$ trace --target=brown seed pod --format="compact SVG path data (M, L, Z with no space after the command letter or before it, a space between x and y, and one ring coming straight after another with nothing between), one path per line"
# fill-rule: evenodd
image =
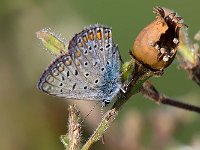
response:
M177 16L176 13L170 11L170 10L159 7L155 7L153 12L157 15L154 21L153 21L140 32L135 41L133 47L132 53L135 58L136 59L140 62L148 67L153 68L151 69L161 70L165 68L171 64L176 54L177 49L179 42L179 32L181 27L186 26L183 22L182 18Z

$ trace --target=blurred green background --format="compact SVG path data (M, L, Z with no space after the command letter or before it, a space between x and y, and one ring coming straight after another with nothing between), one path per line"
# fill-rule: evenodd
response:
M104 24L112 27L114 41L119 44L122 57L125 60L130 60L128 50L132 48L133 42L140 30L153 20L155 16L152 12L153 6L163 6L177 11L179 15L183 17L186 23L189 27L189 33L191 38L200 28L200 0L147 0L125 0L121 1L111 0L103 0L99 1L89 0L84 1L80 0L73 1L63 0L50 1L46 0L0 0L0 106L0 149L3 150L59 150L64 149L59 137L67 132L67 108L69 101L59 99L59 98L48 96L38 90L36 86L40 76L48 64L52 61L54 57L44 50L39 41L36 37L35 32L41 29L49 27L59 33L69 41L75 33L79 32L86 26L96 23ZM167 106L161 106L143 98L141 94L137 94L125 105L116 121L112 125L105 135L105 145L98 141L91 149L110 149L143 150L174 150L190 149L200 150L200 115L188 112ZM200 106L200 90L198 86L190 80L185 72L177 68L177 63L175 60L174 64L167 68L163 77L151 79L157 88L168 96ZM84 142L95 128L101 117L100 109L96 109L92 113L85 121L83 127ZM90 102L77 102L83 116L87 114L94 104Z

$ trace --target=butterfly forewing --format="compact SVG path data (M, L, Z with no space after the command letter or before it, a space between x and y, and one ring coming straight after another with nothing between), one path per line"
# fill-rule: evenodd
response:
M112 38L112 33L110 28L100 25L91 25L83 30L83 31L75 35L70 42L68 48L68 53L60 56L46 69L40 79L38 85L39 89L49 94L68 99L87 100L99 100L109 102L117 94L121 87L121 80L120 69L121 65L118 47L113 43Z

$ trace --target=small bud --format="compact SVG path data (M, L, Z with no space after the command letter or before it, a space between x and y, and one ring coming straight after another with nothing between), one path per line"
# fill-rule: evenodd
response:
M157 14L157 15L154 21L153 21L142 30L137 37L134 43L132 53L135 58L136 59L143 64L153 69L160 70L164 69L165 68L171 64L176 54L178 45L179 45L179 33L181 26L185 26L182 22L182 18L177 16L176 13L170 11L166 9L159 7L155 7L153 12Z
M65 42L60 38L61 37L57 35L50 31L50 29L45 29L41 30L37 32L36 31L37 38L41 40L43 45L44 45L45 48L53 54L56 55L60 55L66 53L66 49Z

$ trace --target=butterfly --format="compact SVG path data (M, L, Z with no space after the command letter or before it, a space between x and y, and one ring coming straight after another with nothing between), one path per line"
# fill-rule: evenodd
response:
M87 27L79 33L74 36L69 43L67 51L59 56L49 65L40 78L38 85L38 89L48 94L67 99L74 100L82 100L101 101L103 106L106 106L119 92L122 86L120 68L121 70L121 61L118 46L113 42L112 37L112 33L111 28L102 25L96 24Z

